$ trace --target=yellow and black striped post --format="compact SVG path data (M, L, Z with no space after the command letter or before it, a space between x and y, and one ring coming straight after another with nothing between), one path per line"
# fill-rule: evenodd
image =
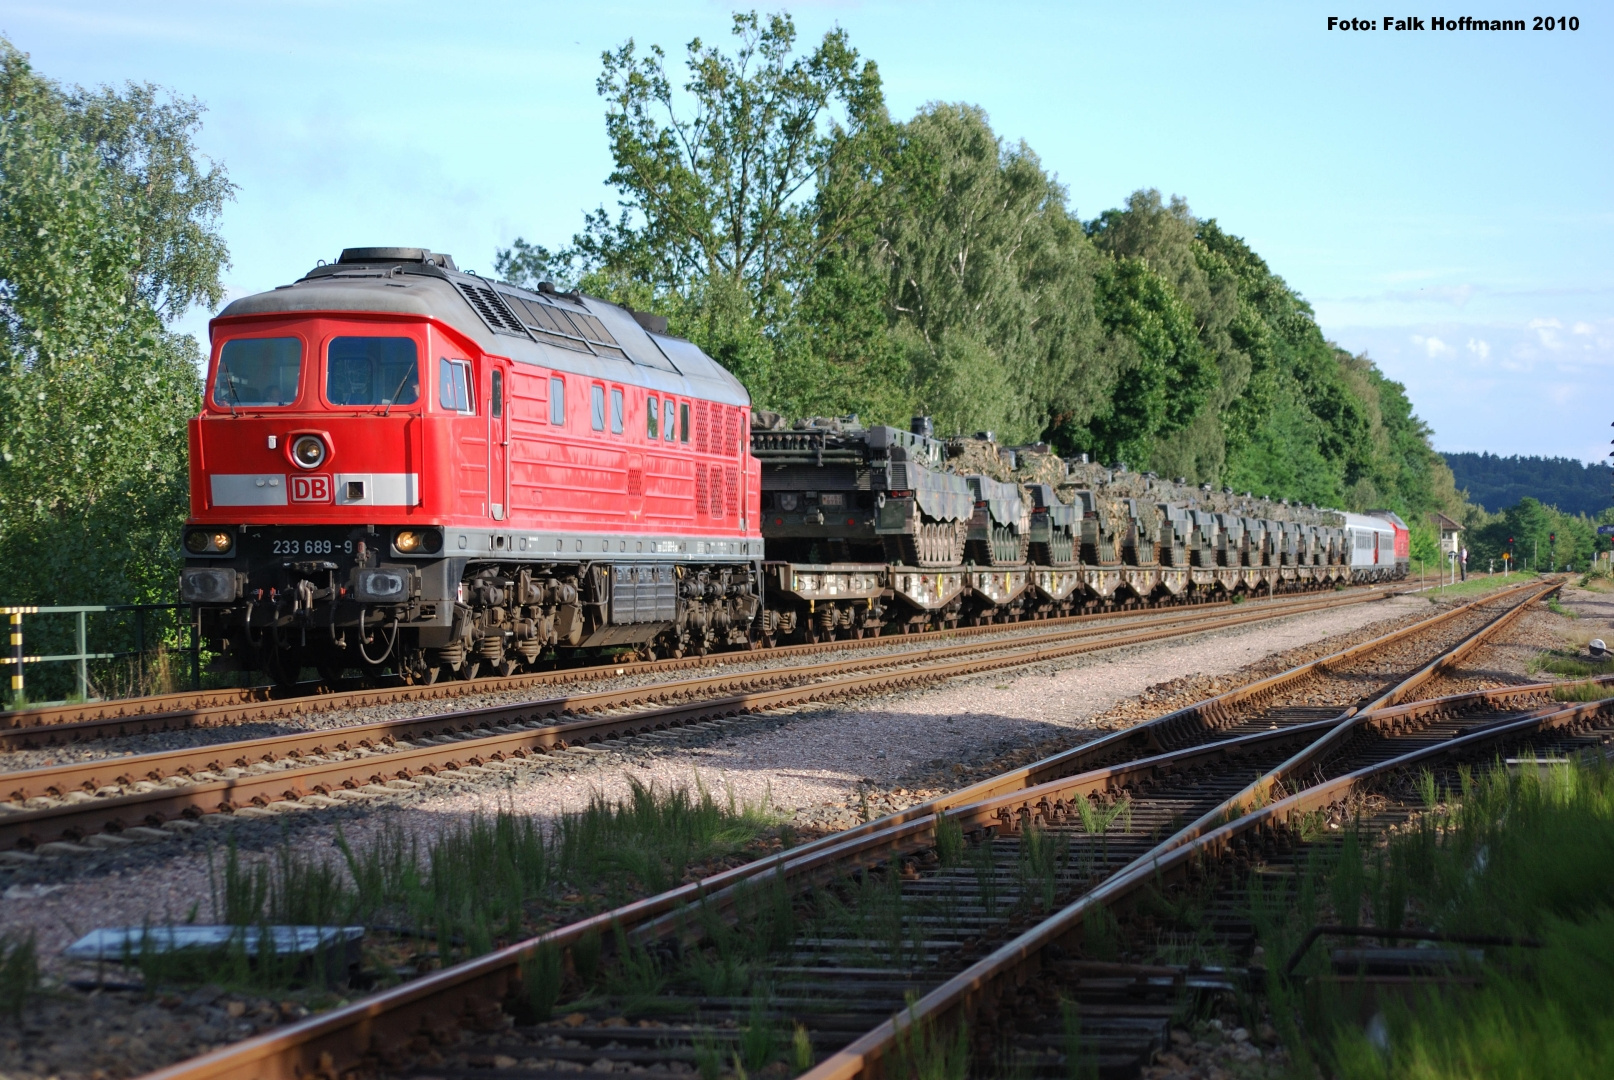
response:
M13 610L10 614L10 642L15 670L11 677L11 698L20 704L24 691L24 659L22 626L23 612Z

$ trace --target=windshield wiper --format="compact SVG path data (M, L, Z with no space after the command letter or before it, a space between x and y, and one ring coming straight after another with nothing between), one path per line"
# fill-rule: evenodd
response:
M412 366L405 368L404 372L393 394L386 402L382 415L384 418L390 414L390 410L397 401L398 396L400 395L404 385L413 371Z
M231 400L228 404L232 417L237 416L236 407L239 402L234 383L234 377L228 368L227 362L221 350L219 369L219 374L225 376L226 384Z

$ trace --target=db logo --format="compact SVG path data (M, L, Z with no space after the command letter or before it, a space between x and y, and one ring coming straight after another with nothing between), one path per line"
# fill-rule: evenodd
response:
M290 497L293 502L314 503L323 503L331 501L332 486L330 477L326 475L293 475L290 479Z

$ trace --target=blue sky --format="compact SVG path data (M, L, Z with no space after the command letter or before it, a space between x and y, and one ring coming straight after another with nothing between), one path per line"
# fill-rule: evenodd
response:
M1313 304L1326 334L1404 383L1441 449L1604 457L1614 413L1614 118L1614 10L1585 5L1578 32L1328 32L1329 6L1297 1L1268 4L1017 4L821 3L788 5L806 43L838 23L881 69L892 114L904 118L928 100L968 101L986 108L1001 135L1026 141L1067 186L1076 212L1088 219L1148 185L1186 198L1195 212L1242 236ZM463 4L392 2L121 3L0 1L0 29L51 78L87 84L152 81L203 100L210 110L200 142L241 187L222 224L234 258L226 279L234 296L286 283L345 246L406 243L451 252L462 266L489 272L494 250L518 235L554 246L572 235L586 210L612 198L601 183L610 166L595 85L601 51L631 37L680 57L688 39L727 40L729 3ZM1525 18L1522 6L1465 0L1457 14ZM205 332L205 314L185 324Z

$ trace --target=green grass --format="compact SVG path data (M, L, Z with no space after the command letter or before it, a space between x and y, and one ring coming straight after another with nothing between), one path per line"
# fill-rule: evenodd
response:
M33 934L16 935L0 933L0 1012L17 1018L27 1003L37 992L39 987L39 975L37 951Z
M1527 666L1532 673L1543 672L1579 679L1587 679L1614 673L1614 657L1598 660L1557 652L1540 654L1532 659Z
M1587 702L1603 700L1614 696L1614 684L1590 682L1558 684L1553 690L1553 699L1562 702Z
M1497 574L1488 577L1481 574L1472 574L1467 580L1448 585L1438 585L1438 579L1432 576L1423 582L1427 587L1424 594L1432 598L1473 597L1493 590L1539 580L1538 576L1532 573L1514 572L1505 575Z
M1398 1077L1444 1080L1471 1077L1614 1076L1614 1017L1605 1006L1614 994L1614 770L1600 762L1493 769L1474 777L1465 771L1443 783L1424 778L1424 802L1437 807L1383 844L1358 843L1351 833L1334 849L1317 851L1295 894L1279 904L1253 896L1252 909L1275 968L1280 967L1302 926L1333 919L1349 924L1364 916L1376 927L1418 926L1453 932L1539 938L1543 949L1487 949L1480 987L1384 1006L1389 1041L1375 1046L1352 1011L1337 1002L1308 1014L1299 1057L1319 1059L1325 1073L1347 1080ZM1273 977L1274 1013L1297 1036L1299 1007L1294 991ZM1326 947L1308 953L1302 972L1326 969Z
M584 809L564 815L549 826L505 809L473 816L425 839L388 820L367 845L355 846L338 832L339 858L309 855L286 841L261 860L245 861L232 841L219 857L210 858L214 910L220 920L236 927L277 923L370 926L398 939L386 957L370 957L385 982L400 967L422 970L456 962L679 884L687 874L717 860L763 854L761 842L779 823L770 807L719 799L703 786L663 788L630 780L630 792L618 800L596 793ZM154 983L214 982L269 987L306 982L307 972L284 963L250 964L227 949L206 958L187 957L184 964L151 954L133 958ZM532 1010L546 1014L560 994L553 961L539 956L527 986ZM592 977L601 943L573 948L574 967Z

